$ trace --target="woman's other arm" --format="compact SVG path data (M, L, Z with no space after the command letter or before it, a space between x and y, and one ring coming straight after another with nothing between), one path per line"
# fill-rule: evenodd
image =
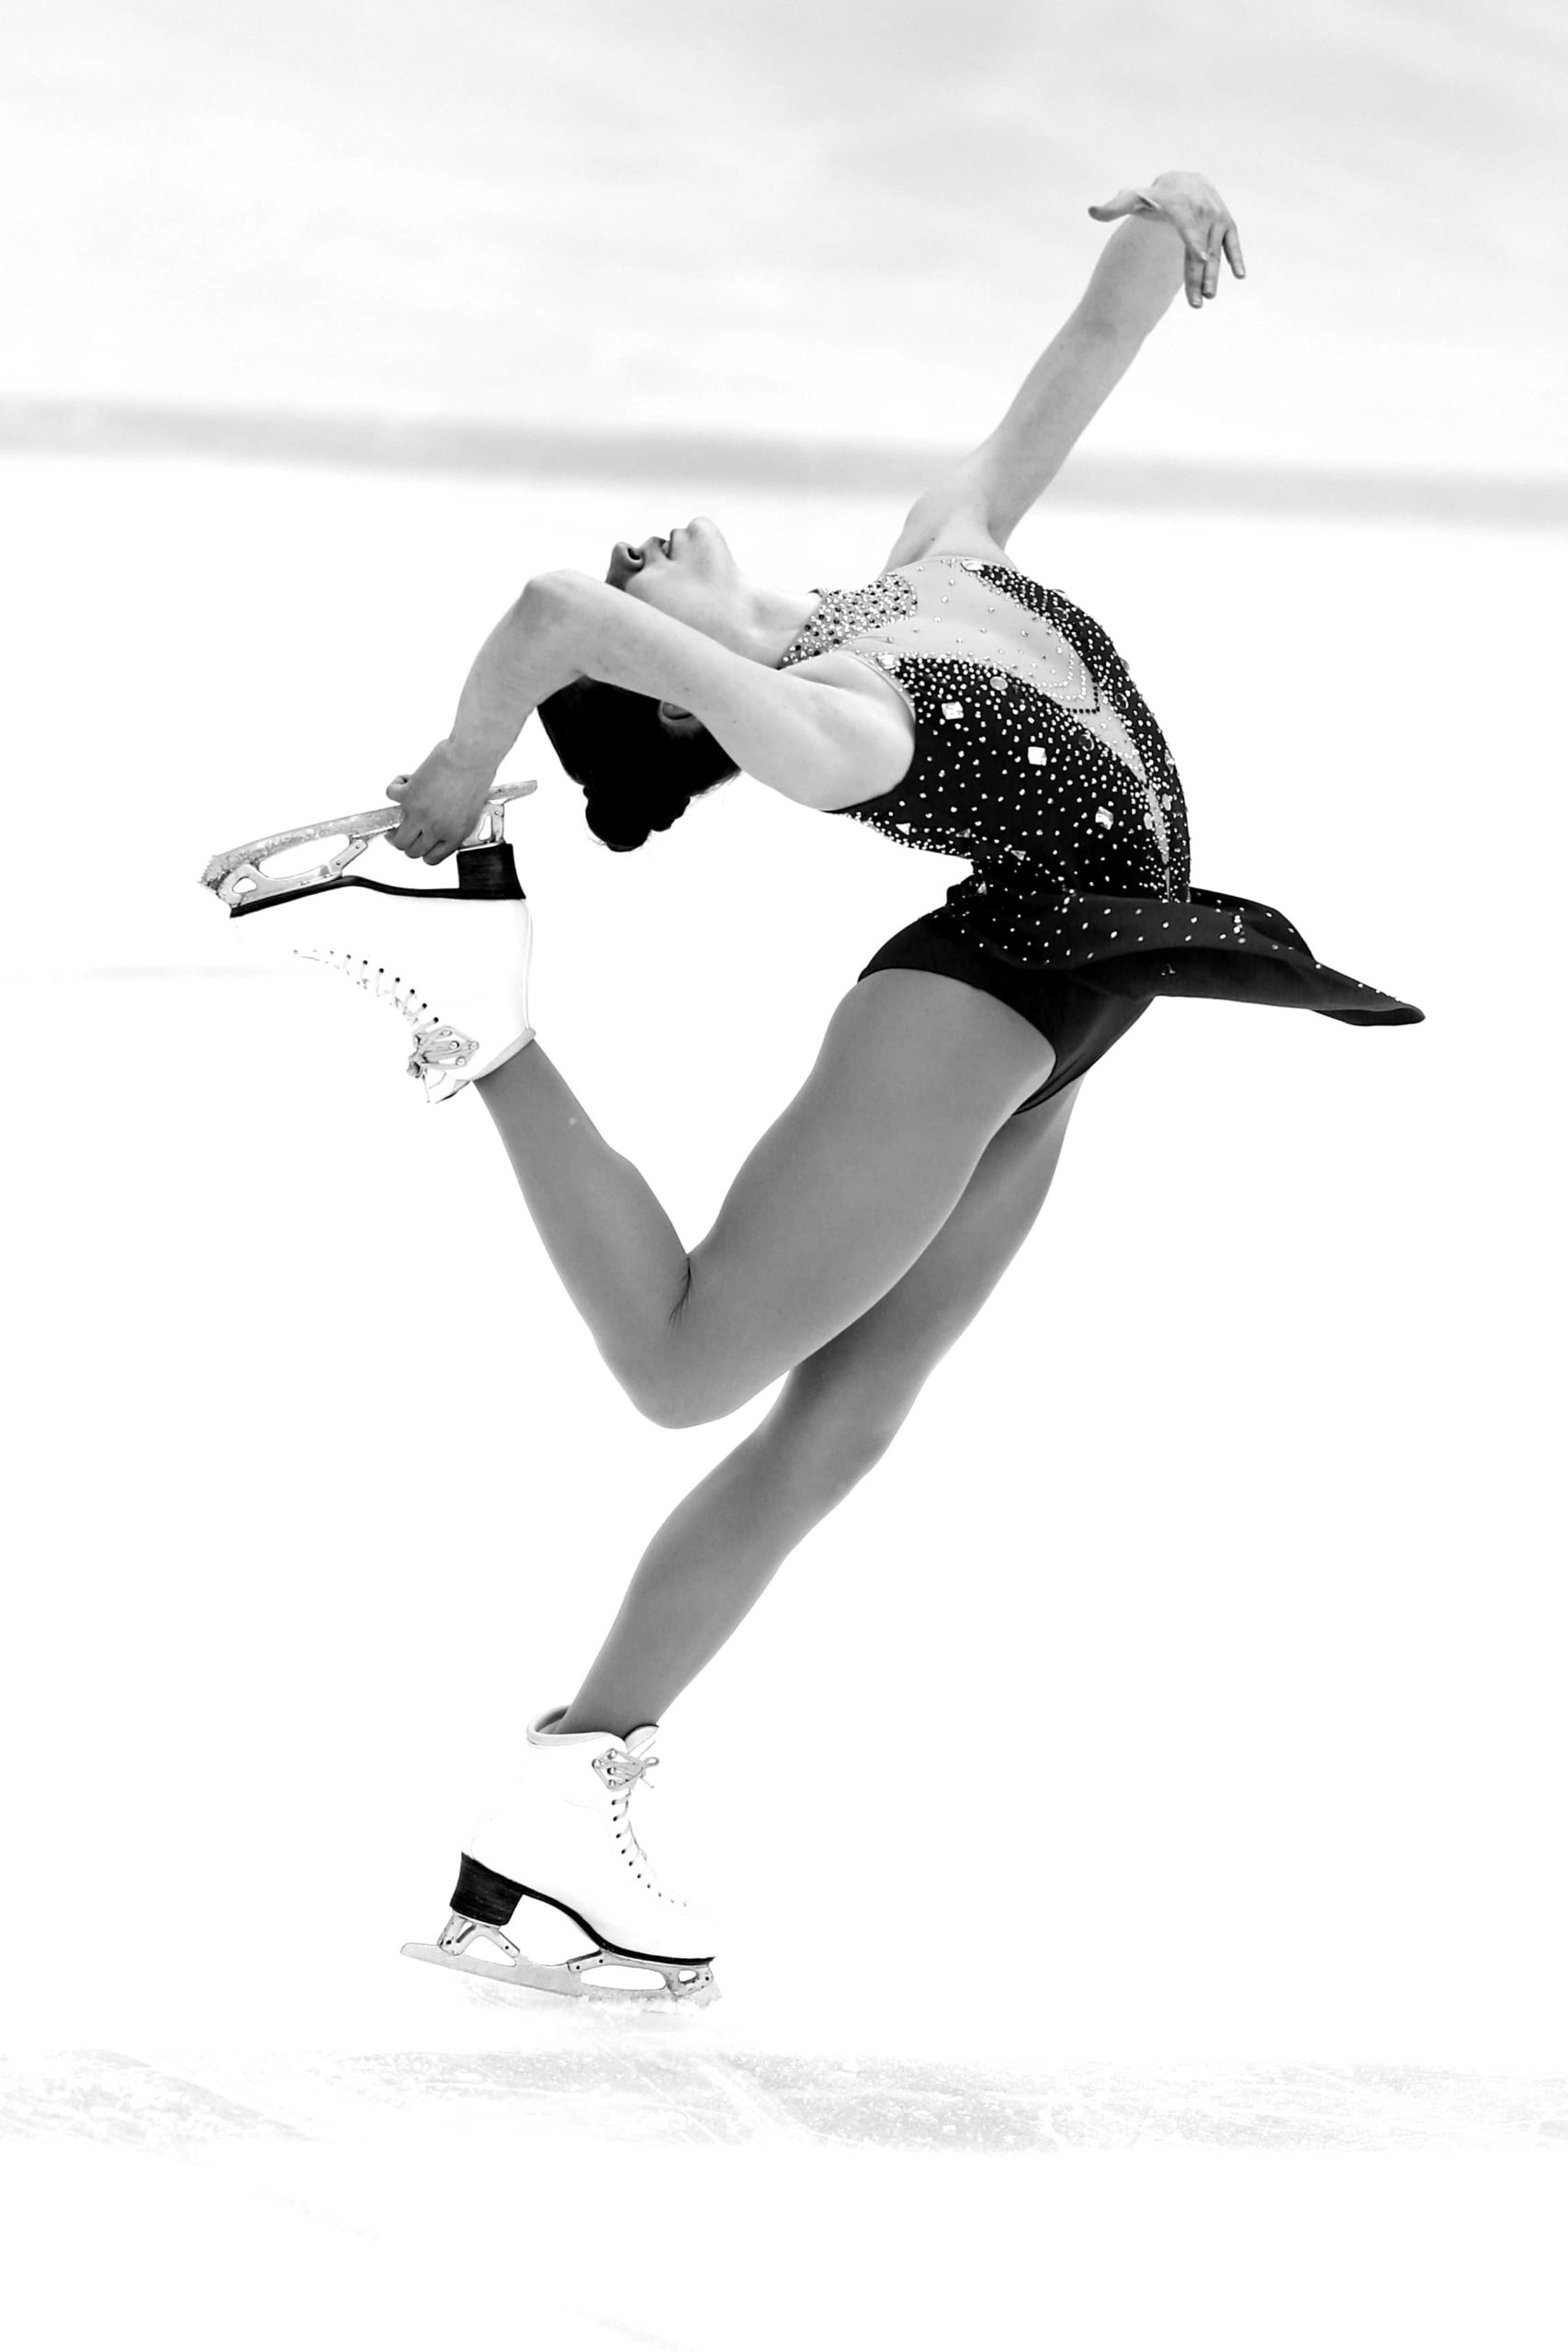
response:
M405 811L390 846L435 865L453 854L477 823L501 763L514 743L530 712L557 689L583 675L679 705L695 714L748 776L808 807L832 808L886 786L888 763L908 749L880 699L739 656L695 629L583 573L559 571L536 576L483 644L464 686L451 732L411 775L388 790Z
M554 603L533 580L486 637L462 688L451 731L410 775L389 787L389 797L403 807L404 820L390 837L390 846L434 865L450 856L476 825L502 762L513 746L529 714L550 695L584 673L584 663L563 640Z

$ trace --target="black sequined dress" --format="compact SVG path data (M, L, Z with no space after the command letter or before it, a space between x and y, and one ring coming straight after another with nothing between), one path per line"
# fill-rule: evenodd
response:
M886 573L864 589L817 591L821 602L781 659L781 668L840 649L872 665L901 693L916 725L913 761L896 787L840 810L905 843L969 859L973 871L946 892L945 904L885 944L865 971L898 966L944 970L1008 999L1051 1037L1058 1057L1050 1082L1023 1109L1070 1083L1158 996L1217 997L1311 1010L1358 1025L1419 1022L1420 1010L1319 962L1292 922L1268 905L1190 886L1188 820L1180 780L1161 730L1104 629L1065 597L1005 563L943 554Z

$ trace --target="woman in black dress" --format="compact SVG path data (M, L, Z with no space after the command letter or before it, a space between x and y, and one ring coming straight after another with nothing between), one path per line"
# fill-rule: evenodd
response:
M614 553L606 581L566 571L536 578L480 650L449 736L390 791L403 812L391 845L434 866L460 850L528 713L537 709L602 840L625 851L737 770L815 808L852 815L902 841L971 858L974 872L876 955L836 1009L811 1075L740 1168L710 1234L688 1250L637 1169L605 1142L527 1024L525 995L494 974L470 981L434 937L426 967L410 939L426 917L389 893L357 904L367 922L402 923L357 955L356 974L389 994L392 962L421 1046L412 1065L440 1095L472 1079L497 1126L546 1249L615 1377L640 1411L670 1429L721 1419L783 1379L769 1413L660 1529L576 1697L532 1723L513 1788L468 1845L447 1931L420 1956L572 1991L604 1953L647 1962L678 1995L709 1991L713 1930L658 1884L626 1810L662 1713L734 1630L784 1558L886 1452L930 1374L989 1295L1041 1210L1083 1074L1158 994L1213 995L1304 1008L1362 1025L1419 1020L1416 1009L1322 965L1275 910L1191 888L1182 789L1164 738L1103 629L1011 564L1006 543L1183 285L1195 310L1244 268L1235 221L1208 181L1171 173L1091 211L1121 222L1078 304L989 438L913 505L877 579L860 590L773 591L744 576L711 520ZM489 927L501 965L525 967L529 922L505 850L463 853L486 909L445 899L446 929ZM533 1967L505 1932L523 1895L546 1899L592 1938L592 1952L567 1969ZM307 893L326 955L336 900Z

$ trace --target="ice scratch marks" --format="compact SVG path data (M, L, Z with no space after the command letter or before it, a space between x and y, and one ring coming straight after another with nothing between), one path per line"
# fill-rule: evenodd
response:
M558 2145L563 2134L622 2145L736 2146L763 2143L993 2155L1162 2146L1349 2150L1562 2148L1568 2144L1568 2079L1408 2065L1300 2061L1124 2065L1109 2059L1036 2073L899 2058L728 2049L678 2018L668 2034L602 2030L581 2041L564 2018L548 2029L552 2046L524 2050L244 2056L149 2063L101 2049L0 2062L0 2136L85 2140L168 2152L231 2140L327 2143L378 2128L375 2118L418 2120L467 2106L494 2107L524 2138Z

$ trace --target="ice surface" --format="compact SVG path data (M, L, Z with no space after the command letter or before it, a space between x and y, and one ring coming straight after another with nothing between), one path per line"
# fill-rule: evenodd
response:
M993 2163L939 2151L666 2132L618 2133L485 2068L347 2059L234 2069L191 2061L145 2068L106 2053L53 2082L69 2107L42 2137L0 2146L10 2308L47 2312L52 2345L116 2341L130 2314L157 2312L157 2341L186 2352L207 2344L362 2343L398 2348L468 2335L597 2351L633 2343L686 2352L791 2352L803 2342L843 2352L870 2343L934 2352L979 2339L1025 2346L1065 2340L1096 2352L1178 2339L1240 2348L1262 2340L1291 2352L1411 2340L1457 2352L1495 2341L1539 2352L1562 2342L1561 2166L1527 2153L1433 2150L1393 2163L1275 2147L1161 2145L1066 2161L1035 2154ZM686 2093L655 2081L643 2115L685 2106Z

